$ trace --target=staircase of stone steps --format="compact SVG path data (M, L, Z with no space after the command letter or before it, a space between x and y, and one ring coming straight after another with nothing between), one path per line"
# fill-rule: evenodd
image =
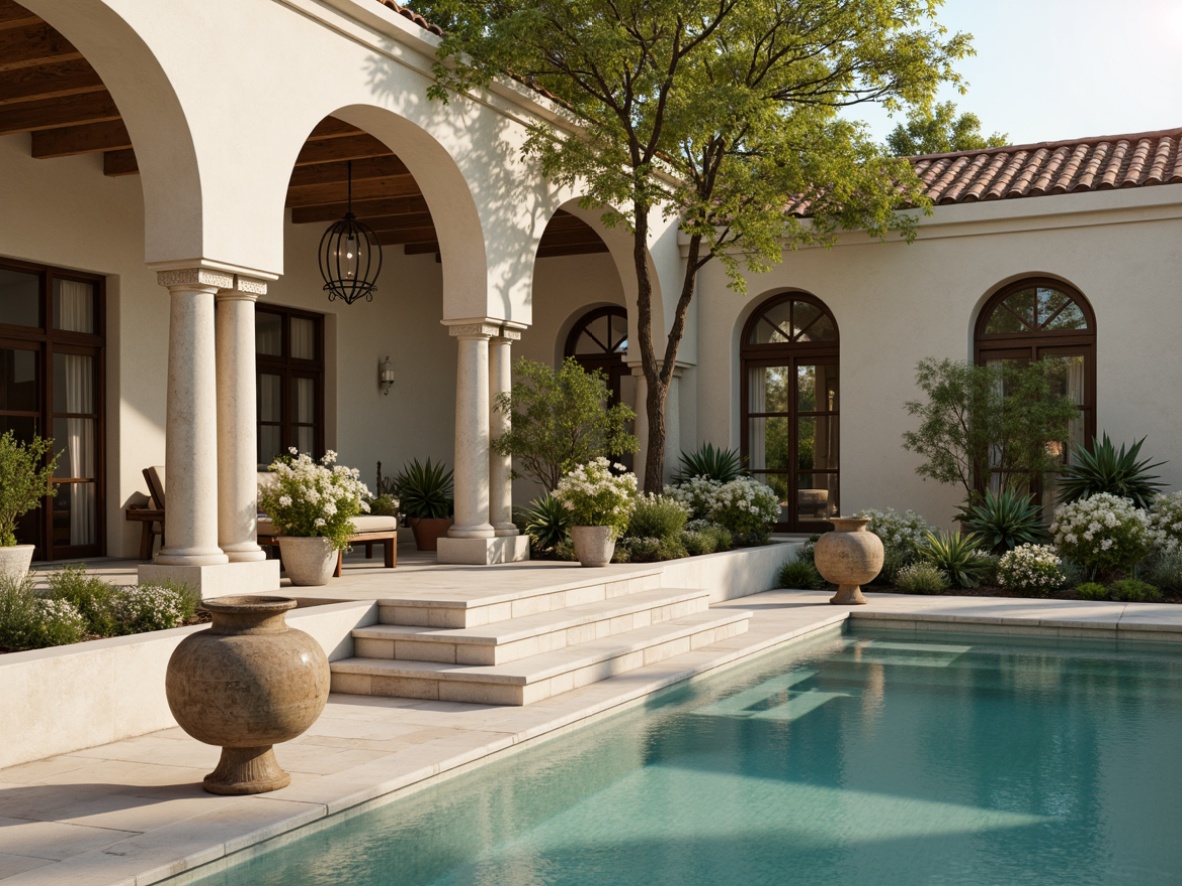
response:
M353 630L355 657L332 663L332 690L339 693L512 705L528 704L746 632L750 614L738 610L710 611L708 591L698 589L661 588L659 570L613 580L588 579L561 586L490 595L444 593L381 602L378 624Z

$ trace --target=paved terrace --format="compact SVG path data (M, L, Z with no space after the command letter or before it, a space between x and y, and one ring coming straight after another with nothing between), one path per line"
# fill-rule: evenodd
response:
M219 797L203 793L199 781L216 764L218 749L198 743L176 728L0 770L0 880L4 886L127 886L155 883L350 809L387 799L394 793L442 773L467 767L487 756L637 700L666 685L734 663L763 650L827 627L834 629L847 617L885 619L918 630L954 627L997 632L1040 632L1049 636L1167 640L1182 643L1182 606L870 594L868 606L849 609L829 606L827 592L778 590L717 604L754 613L748 633L523 708L332 695L323 716L303 737L276 748L281 764L293 774L292 786L272 793L247 797ZM430 557L404 557L394 575L355 557L325 595L355 600L366 594L387 597L400 585L410 594L430 583L437 589L471 594L474 583L486 589L522 582L562 583L558 571L577 567L549 564L478 570L478 582L468 569L429 568ZM116 578L134 575L134 564L108 563L95 570Z

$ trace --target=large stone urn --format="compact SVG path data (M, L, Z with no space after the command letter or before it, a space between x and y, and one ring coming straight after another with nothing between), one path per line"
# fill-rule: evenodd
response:
M0 546L0 576L6 576L18 581L23 580L28 573L35 548L33 544L26 545Z
M304 537L284 536L280 535L278 539L283 567L293 585L302 586L322 586L327 584L333 576L339 557L338 552L329 539L321 536Z
M322 648L310 635L287 626L284 614L297 605L291 598L271 596L230 596L206 600L201 605L213 615L211 628L187 636L174 651L166 671L166 693L169 706L179 725L198 741L223 747L219 764L203 781L204 790L218 794L250 794L276 790L289 784L292 778L277 763L271 746L297 737L314 723L326 705L330 684L329 664Z
M884 547L878 536L866 530L870 519L833 517L828 520L834 527L833 531L823 534L815 544L814 561L817 569L825 580L838 586L838 591L828 602L839 605L859 605L868 602L861 592L860 585L873 579L881 570L884 560Z
M574 526L569 530L576 556L581 565L587 567L602 567L610 563L615 546L612 526Z

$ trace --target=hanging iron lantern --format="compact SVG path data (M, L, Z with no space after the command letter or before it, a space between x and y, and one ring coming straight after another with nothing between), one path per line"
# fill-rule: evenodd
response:
M371 302L382 263L381 243L371 228L356 219L351 208L351 161L348 161L347 171L348 191L347 211L344 217L330 226L324 233L319 248L320 271L325 282L323 289L328 292L330 301L340 298L348 305L363 297Z

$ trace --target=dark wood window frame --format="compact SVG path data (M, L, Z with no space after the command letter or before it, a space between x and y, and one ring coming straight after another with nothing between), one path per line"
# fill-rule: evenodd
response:
M573 357L588 371L602 370L606 376L612 403L621 402L622 378L630 373L624 354L618 347L627 342L627 312L623 306L607 305L589 311L579 318L568 334L563 353L565 357ZM592 323L605 317L623 319L625 323L624 338L617 340L602 341L591 329ZM602 352L576 353L579 341L585 334L600 348Z
M1035 361L1046 357L1084 356L1084 395L1080 410L1084 417L1083 431L1084 445L1089 448L1096 433L1096 401L1097 369L1096 350L1097 334L1095 313L1087 299L1078 289L1060 280L1044 277L1029 277L1008 284L990 297L981 310L974 328L974 360L980 366L989 361L1010 359ZM985 330L996 311L1008 309L1002 306L1006 300L1023 289L1051 288L1067 296L1080 310L1087 324L1086 330L1067 330L1027 329L1019 332L989 333ZM1041 328L1050 320L1039 322L1036 316L1035 321Z
M796 379L798 365L823 364L840 366L840 333L834 314L822 300L806 292L789 290L775 294L762 301L745 324L740 341L740 445L744 462L748 464L751 451L751 419L763 417L787 417L789 424L789 468L784 470L751 470L754 476L782 475L788 478L788 520L775 524L775 530L783 532L824 531L831 527L828 521L800 519L799 474L831 474L834 478L834 488L840 501L840 461L837 468L802 471L799 467L799 419L804 418L831 418L840 447L840 393L836 409L800 411L795 380L790 392L787 412L751 412L750 370L757 367L782 366L789 368L789 378ZM799 341L757 344L750 343L754 330L772 308L789 301L804 302L821 311L813 322L827 317L834 329L834 340L821 342Z
M325 352L324 315L268 303L257 303L256 308L256 323L261 312L281 317L281 355L256 354L256 380L263 373L280 376L280 421L273 424L279 427L281 452L298 445L297 427L312 427L312 457L319 459L325 453ZM291 356L291 322L293 318L307 319L314 324L314 339L315 355L314 359L300 359ZM296 379L307 378L312 380L315 399L313 421L301 423L295 422L297 388ZM263 423L260 398L256 420L260 442Z
M0 324L0 347L34 351L37 355L40 403L37 409L20 415L33 418L39 435L52 436L54 419L81 417L95 420L95 478L54 477L59 495L74 482L93 482L95 487L94 543L81 545L55 544L53 500L47 498L42 506L24 518L18 528L18 540L36 544L35 559L50 560L106 556L106 454L105 411L106 367L105 361L106 313L105 277L29 262L0 258L0 269L38 276L40 289L40 325L36 327ZM94 358L94 412L76 415L55 410L54 360L55 354L72 354ZM82 333L54 328L53 301L54 284L56 280L84 283L94 287L94 333ZM17 417L17 412L5 411L5 415ZM22 528L29 537L20 539Z

